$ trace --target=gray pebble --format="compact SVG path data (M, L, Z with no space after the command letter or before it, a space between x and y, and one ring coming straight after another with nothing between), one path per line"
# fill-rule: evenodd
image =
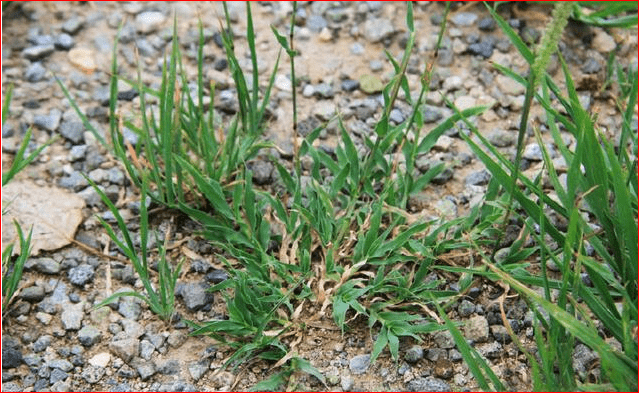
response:
M75 162L81 160L85 158L88 147L87 145L75 145L71 147L69 154L69 159L71 162Z
M53 383L51 384L50 389L53 392L67 392L71 391L71 383L65 380L60 380ZM52 373L52 378L49 380L52 381L53 379L53 375Z
M481 169L483 170L473 172L466 176L465 183L467 185L487 185L491 178L491 174L485 169Z
M48 347L50 346L52 340L52 336L50 335L41 335L33 344L33 352L38 353L43 351ZM4 367L4 363L3 361L3 365Z
M96 168L88 173L88 175L89 179L96 183L101 183L106 180L107 176L107 171L101 168Z
M470 26L475 23L475 22L478 18L478 15L473 13L467 12L463 12L455 14L450 18L451 22L457 26Z
M113 184L122 185L124 184L125 177L123 172L119 169L119 168L116 167L109 169L107 174L108 178L108 181Z
M36 368L40 366L42 364L43 360L41 356L37 355L34 353L28 353L30 354L26 354L23 358L24 363L30 367L32 368Z
M322 98L330 98L334 97L334 91L331 85L327 83L321 83L315 86L314 87L314 94Z
M572 355L572 363L573 369L582 381L587 378L588 370L590 370L592 365L599 357L597 353L593 351L585 345L580 343L576 345Z
M94 277L95 273L95 269L91 265L87 264L83 264L71 269L70 268L68 275L69 281L73 284L77 286L82 286L92 281Z
M365 21L363 29L365 38L370 42L373 43L379 42L391 36L395 32L393 24L389 19L376 18L368 19Z
M203 308L206 305L210 305L213 300L213 294L207 291L208 285L197 283L188 283L186 284L178 285L176 293L182 297L187 308L192 311L196 311Z
M61 268L59 263L51 258L43 257L44 258L39 258L33 261L34 263L32 268L41 273L53 275L59 273ZM26 264L31 264L29 260Z
M27 391L17 383L15 382L8 382L2 384L2 391L7 392L18 392ZM3 365L4 367L4 363L3 361Z
M436 360L447 358L448 354L448 353L447 349L441 348L430 348L432 349L428 349L425 353L425 358L431 361L438 361Z
M352 374L364 374L370 365L370 360L371 354L365 354L363 355L359 355L352 358L349 363L349 368Z
M73 39L70 35L66 34L61 34L56 37L54 45L56 49L63 50L69 50L73 47L75 43Z
M454 53L452 50L448 49L441 49L438 53L437 61L438 65L446 67L451 65L453 63L454 57Z
M116 185L108 185L104 190L104 192L107 197L110 201L114 203L118 200L120 188Z
M84 127L82 123L78 121L63 121L59 128L59 133L64 137L72 142L77 145L84 142Z
M358 42L351 44L350 49L351 53L355 55L360 55L364 53L365 52L365 48L364 47L361 43Z
M216 59L213 64L213 68L218 71L222 71L227 68L228 64L228 62L226 59L222 58L218 59Z
M408 382L406 385L407 390L413 392L442 392L451 391L450 385L440 379L431 377L425 378L416 378Z
M46 376L36 380L34 386L34 391L42 391L49 390L49 375Z
M539 161L543 160L543 156L542 151L538 143L531 143L527 145L526 146L522 155L522 157L528 160L535 161Z
M217 284L229 278L229 276L227 272L223 270L219 269L214 269L214 270L207 274L206 277L207 281L208 281L214 284Z
M137 377L137 372L132 367L127 364L125 364L118 370L117 375L122 378L128 379Z
M453 171L451 168L447 167L444 170L437 175L431 180L433 184L441 185L446 183L447 182L451 179L453 175Z
M137 145L139 138L138 134L131 130L125 127L123 127L122 134L124 139L132 145L135 146Z
M500 52L504 53L508 53L510 51L511 45L510 41L506 39L500 39L502 40L498 40L495 44L495 46Z
M501 343L506 344L510 342L511 341L511 337L508 333L507 328L502 325L492 325L491 327L490 325L490 330L495 340Z
M323 28L327 27L327 20L320 15L315 15L317 14L314 15L310 15L306 22L306 27L313 32L320 32Z
M473 341L478 342L483 342L487 341L489 337L489 333L488 320L483 316L476 316L471 318L470 318L466 325L464 330L466 338Z
M341 82L341 89L344 91L348 92L352 92L358 89L360 85L359 81L350 79L347 79Z
M483 344L478 346L477 349L480 355L490 359L493 358L497 358L501 356L503 349L500 343L495 341L490 343Z
M442 119L443 115L441 109L434 106L428 105L424 105L423 114L423 119L424 123L431 123L436 122Z
M87 205L91 207L98 206L102 206L102 201L99 195L93 187L90 186L77 193L77 195L84 199ZM98 184L98 188L104 192L104 187Z
M34 116L34 120L33 121L35 125L45 130L53 132L59 127L62 114L61 111L56 108L50 110L49 115L38 115Z
M453 338L451 334L448 330L444 330L438 332L434 334L434 340L436 345L440 348L446 349L453 348L455 345Z
M483 31L491 31L495 30L496 26L496 22L491 17L487 17L482 19L478 22L478 28Z
M118 309L118 311L123 317L132 319L137 320L141 313L141 307L139 303L133 298L128 297L120 298Z
M404 358L408 363L413 364L417 362L421 359L422 359L424 355L424 351L422 347L418 345L414 345L406 351Z
M184 332L176 330L172 332L171 333L167 339L167 342L171 347L176 348L180 347L186 340L187 336Z
M253 180L256 184L260 185L264 185L272 183L272 175L274 168L273 164L271 162L263 160L255 160L250 167L253 172Z
M44 289L40 286L34 286L29 287L25 288L20 292L20 298L27 301L32 303L41 301L45 297L45 293Z
M149 362L140 359L136 359L131 365L138 373L141 380L143 381L147 380L156 373L156 369L154 363L149 361Z
M581 67L581 71L585 73L586 74L595 74L599 72L602 68L601 64L598 61L591 57L588 57L584 63Z
M139 347L140 343L138 339L134 338L126 338L124 339L116 340L109 342L109 349L117 356L121 358L128 363L135 356L139 353Z
M516 139L515 133L511 132L501 129L496 129L490 133L486 136L487 140L492 144L497 147L507 147L512 145L515 143Z
M180 363L176 360L172 359L174 360L169 360L162 362L157 365L157 371L162 374L167 375L175 375L179 373L180 369Z
M145 332L144 328L141 324L136 321L132 319L124 318L120 322L123 328L123 330L127 337L132 338L138 338L142 336Z
M162 348L166 340L166 338L161 334L157 334L149 333L147 332L145 337L154 347L158 350Z
M142 33L147 34L151 33L155 31L162 25L165 20L165 17L163 13L155 11L148 11L137 14L135 20L135 24L137 31Z
M2 369L14 368L18 367L22 364L23 360L22 352L19 347L20 345L18 341L8 337L2 339ZM48 336L50 340L52 336Z
M376 72L381 71L383 68L383 64L381 61L377 60L371 60L369 63L369 69L370 67L371 71Z
M102 367L97 367L90 365L83 368L81 376L86 382L90 384L94 384L100 381L107 371Z
M6 124L2 125L2 138L8 138L13 136L15 132L15 130L12 124L10 123L4 123ZM13 151L17 151L17 148L16 150Z
M444 90L448 92L458 90L462 88L463 86L463 82L462 78L456 75L452 75L454 76L447 77L444 81L442 86Z
M460 317L464 318L470 316L474 311L475 313L475 305L471 302L465 299L463 299L460 303L458 307L458 313Z
M48 378L50 375L50 368L46 365L42 365L37 371L37 376L41 378Z
M64 359L55 359L55 360L48 361L47 366L52 369L58 369L67 372L72 371L74 366L68 361Z
M31 83L37 82L45 78L46 71L48 70L43 66L41 62L34 62L26 69L25 74L25 79L29 82L33 82Z
M95 344L100 341L102 337L101 332L94 326L90 325L86 325L78 331L78 340L84 347L89 347Z
M462 354L457 350L457 349L453 348L449 350L448 357L449 360L454 362L459 361L461 361L463 358Z
M191 262L190 266L190 270L191 272L202 273L207 273L210 269L211 271L212 267L210 263L204 260L200 259L196 259Z
M41 59L49 55L54 52L55 48L53 43L48 44L32 46L24 49L22 55L29 60L33 61Z
M239 108L237 100L233 91L229 90L224 90L219 93L218 101L216 100L215 108L229 114L233 114L237 112Z
M204 359L197 362L191 363L188 368L189 373L195 382L202 378L209 368L210 362L208 359Z
M151 360L152 355L155 351L155 347L150 341L146 340L141 340L140 345L140 355L143 359L147 360Z
M62 31L69 34L76 34L82 27L84 23L81 19L77 17L73 17L65 22L62 26Z
M149 41L143 38L136 40L136 45L139 51L140 55L144 56L145 57L152 57L156 55L156 51Z
M399 124L403 122L405 118L402 112L398 109L392 109L389 115L389 120L395 123L395 124Z
M352 377L344 376L341 378L340 385L343 391L351 391L354 385L354 380Z
M66 330L79 330L81 327L81 323L84 315L83 308L84 305L82 303L74 305L69 305L64 308L60 316L62 327Z
M482 40L481 42L475 43L470 44L467 49L471 54L477 55L481 56L486 59L491 57L493 52L494 44L494 40Z

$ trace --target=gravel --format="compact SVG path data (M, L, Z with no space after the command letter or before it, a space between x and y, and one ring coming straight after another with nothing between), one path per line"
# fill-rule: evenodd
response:
M483 316L474 316L468 320L464 329L466 338L467 338L475 342L484 342L488 340L489 336L489 327L488 320Z
M408 363L412 364L416 363L421 359L424 357L424 351L422 347L418 345L414 345L406 351L404 358Z
M86 347L90 347L99 342L102 338L102 334L100 330L94 326L90 325L87 325L78 331L78 340L82 345Z
M410 381L406 384L407 391L416 392L444 392L452 390L449 384L444 381L440 379L431 377L425 378L417 378Z
M60 316L60 319L62 323L62 327L66 330L79 330L81 327L81 323L84 317L84 303L80 303L74 305L70 304L64 308Z
M368 354L361 355L355 356L349 361L349 369L352 373L356 375L365 373L370 365L370 359L372 355Z
M112 261L92 259L82 253L72 257L58 251L28 260L24 274L35 281L23 287L3 326L3 391L36 390L67 391L109 390L116 391L157 390L229 390L234 382L233 374L215 388L209 385L228 354L213 349L208 355L189 357L186 343L205 337L190 337L183 320L170 327L152 324L158 320L139 299L125 297L94 313L89 307L104 298L105 265L110 262L113 290L143 290L131 266ZM100 251L105 245L95 215L102 216L107 209L82 175L87 173L115 204L124 195L125 206L136 216L140 211L128 206L136 194L122 168L114 165L70 107L49 71L60 76L98 131L107 136L109 116L109 62L115 29L125 20L118 49L123 58L119 66L124 75L136 75L135 47L142 58L143 80L153 88L170 36L174 6L131 2L123 5L104 4L55 13L58 23L42 28L36 26L42 15L40 10L18 20L25 27L3 51L3 79L16 85L9 121L3 125L3 152L15 152L28 125L35 125L30 150L59 133L62 137L44 152L40 164L48 165L45 180L80 194L90 207L83 212L86 219L74 238ZM358 147L364 147L363 137L376 137L373 127L381 112L381 89L393 74L382 48L398 59L407 41L405 26L396 24L395 5L379 2L348 3L312 2L299 5L296 38L302 56L314 49L304 45L317 40L343 45L334 71L321 69L321 75L299 68L304 78L300 90L308 107L299 117L325 123L339 113ZM452 25L445 34L422 112L426 133L452 114L439 94L440 90L461 109L488 102L497 102L488 112L472 120L496 148L509 153L517 134L508 123L521 109L525 87L489 67L486 58L517 70L516 50L501 35L493 19L483 10L472 8L475 12L452 12L450 18ZM429 336L431 347L401 342L402 363L398 370L370 364L367 343L355 352L343 346L331 362L331 385L346 390L374 390L360 381L360 374L377 384L379 378L389 382L390 389L415 391L472 390L477 388L448 332L438 332ZM434 152L420 154L415 165L422 173L441 161L447 168L433 180L426 193L447 188L449 195L420 199L416 213L431 212L439 217L456 218L473 197L481 197L491 177L475 157L459 151L461 126L437 140ZM497 311L484 305L483 288L472 288L451 312L462 321L465 338L492 362L509 361L510 339ZM220 317L217 301L206 289L230 278L219 266L213 248L203 251L189 247L199 258L186 257L191 270L178 280L179 306L185 308L183 319L202 321ZM215 44L205 47L205 83L215 82L215 117L223 124L240 109L235 88L229 77L229 65L223 54L221 35L216 27L205 27L206 41ZM592 78L601 76L609 52L628 50L628 43L617 41L601 28L593 28L591 48L574 45L564 54L569 66ZM294 146L288 133L283 137L270 129L286 123L292 83L281 62L268 112L276 120L267 122L268 136L284 150L274 158L291 162ZM436 4L416 4L415 14L422 27L415 46L418 55L408 68L411 78L422 72L434 49L443 8ZM255 185L266 188L280 184L271 157L258 156L248 163ZM598 356L580 343L576 346L572 365L579 378L585 382ZM126 86L117 93L122 113L134 113L139 103L139 92ZM540 32L521 19L512 19L508 21L529 43L539 41ZM524 337L533 317L516 314L512 306L508 315L510 325ZM335 155L336 125L322 131L319 147L328 154ZM401 90L396 107L390 112L391 124L402 124L410 114ZM181 50L190 57L199 39L197 29L190 25L183 37ZM525 161L533 170L542 158L538 144L527 143L524 152ZM280 31L292 9L289 4L273 7L274 24ZM590 109L604 105L600 96L581 91L580 102ZM194 18L199 10L188 4L174 5L179 18ZM140 141L138 134L123 126L123 138L135 148ZM257 366L236 388L245 389L249 379L268 375ZM259 38L273 34L268 27L258 35L258 52L273 45ZM243 19L243 7L230 6L231 21ZM89 72L81 67L80 55L88 55L95 68ZM18 22L7 15L4 32L13 32ZM254 16L272 5L253 4ZM126 223L137 234L139 224L135 217ZM299 123L302 136L319 125L308 122L306 132ZM238 51L241 65L252 66L248 58ZM359 84L362 73L368 73L366 87ZM547 145L552 156L558 156L551 143ZM453 283L447 283L446 289L460 289ZM236 37L242 49L243 33ZM179 229L179 235L190 235L187 230ZM321 364L322 359L311 359L312 364ZM455 186L464 190L455 195Z
M115 336L113 340L109 342L109 348L113 354L123 359L127 363L133 359L139 352L139 347L140 343L138 339L134 338L127 338L115 339L119 336Z
M82 264L69 270L68 277L69 281L73 284L77 286L83 286L88 283L92 282L95 275L95 269L90 265L86 264Z

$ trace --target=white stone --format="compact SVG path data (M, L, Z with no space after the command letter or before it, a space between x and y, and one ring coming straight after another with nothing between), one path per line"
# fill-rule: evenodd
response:
M597 51L606 53L610 52L616 48L616 44L614 40L610 35L603 31L598 31L595 36L592 42L593 46Z
M111 355L110 354L106 352L102 352L97 354L90 359L88 361L89 364L95 367L100 367L105 368L109 363L111 359Z
M275 87L282 91L288 92L292 92L292 83L289 78L283 75L280 74L276 76L274 83Z
M471 108L475 106L476 106L476 99L470 96L464 95L463 96L457 97L454 102L455 106L461 111Z

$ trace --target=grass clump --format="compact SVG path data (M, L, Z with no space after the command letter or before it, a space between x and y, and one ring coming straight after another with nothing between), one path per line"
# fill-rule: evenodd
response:
M107 222L101 217L97 217L111 239L127 257L131 262L144 287L146 295L133 291L116 292L97 304L95 309L109 304L120 297L129 296L136 297L147 303L151 311L158 315L162 320L170 322L175 312L175 289L183 261L179 262L176 267L172 267L166 256L166 248L169 235L168 233L163 247L158 241L158 286L156 290L151 280L148 259L148 236L147 183L142 183L140 205L140 251L139 256L128 229L117 208L91 179L85 177L113 214L124 241L120 239Z
M497 69L527 87L522 119L526 117L534 98L546 111L548 129L568 168L564 177L558 173L537 128L535 134L543 155L543 170L534 180L523 176L518 170L523 138L518 140L518 153L514 164L496 150L471 123L467 123L480 143L464 135L465 140L493 175L493 183L501 186L506 198L494 198L488 211L501 211L504 215L504 226L512 213L523 224L522 233L535 239L540 270L536 275L525 269L531 264L517 255L525 249L524 242L515 243L508 249L506 259L497 259L484 254L484 263L489 269L455 269L460 272L484 275L492 281L500 280L516 291L527 302L535 317L535 335L539 357L534 357L520 345L532 368L533 388L537 390L637 390L637 356L636 328L637 320L637 186L636 159L629 153L637 151L637 136L629 132L628 125L636 103L637 71L618 73L618 86L626 92L617 104L623 116L620 144L616 147L601 133L596 130L594 119L580 104L572 78L560 55L567 96L543 70L543 58L560 37L553 31L542 39L543 46L536 55L524 46L512 29L491 9L494 17L532 67L531 76L527 79L504 67L495 65ZM572 359L575 347L579 341L597 353L601 360L601 376L595 381L588 381L585 375L575 375ZM576 139L576 147L572 151L567 147L560 132L560 125ZM612 340L620 344L620 351L608 340L601 338L595 321L599 321ZM551 262L561 270L561 279L551 279L546 267ZM553 213L568 221L567 229L559 228L551 218ZM542 176L548 177L554 197L543 188ZM567 17L563 3L553 15ZM526 131L527 121L521 120L520 137ZM551 100L551 93L556 97L562 113ZM547 238L554 240L559 247L550 248ZM583 282L582 274L586 274L592 284ZM475 360L466 353L465 358L469 363ZM592 217L597 224L592 224L586 217ZM530 288L541 288L541 295Z
M146 242L148 226L145 198L184 213L203 226L199 234L214 245L232 278L210 288L226 299L228 318L199 323L189 322L194 334L208 334L235 350L225 365L235 367L258 358L273 362L281 370L254 388L276 390L299 371L322 378L320 373L296 353L296 342L288 337L304 331L314 319L329 315L343 332L356 317L366 322L374 339L372 361L387 352L397 361L402 336L420 341L424 334L448 328L481 389L505 390L506 386L445 314L479 279L505 289L500 305L510 289L517 291L533 312L537 356L531 355L511 333L532 368L533 387L537 390L606 389L635 389L638 381L621 376L636 375L637 271L637 138L630 128L637 95L637 74L617 67L617 83L623 93L617 103L624 118L618 147L610 143L595 128L593 119L580 105L572 79L562 60L565 92L544 72L547 59L555 50L570 11L574 16L577 5L558 5L554 22L535 54L492 8L488 8L502 30L532 67L528 79L498 64L496 69L527 87L515 163L492 146L468 119L487 110L486 106L457 111L424 136L421 106L433 73L434 57L426 62L417 99L412 96L406 72L417 34L414 28L412 2L407 3L408 40L401 60L386 53L396 73L383 90L384 108L372 135L355 139L338 117L340 142L332 155L313 146L325 124L299 140L295 123L292 128L295 147L292 165L273 159L280 187L276 194L255 187L249 160L266 157L271 144L263 140L267 106L279 63L279 55L266 86L260 90L251 6L247 4L247 39L253 70L248 83L237 59L228 10L225 5L226 28L222 28L223 44L237 93L238 111L224 129L216 128L213 116L215 86L203 86L203 31L201 22L196 93L190 95L175 26L170 54L164 57L161 88L154 90L142 85L141 70L132 85L140 92L141 112L136 119L119 116L116 107L118 71L115 47L112 67L110 147L141 191L141 256L136 252L118 210L98 191L115 216L124 241L103 221L107 232L134 265L147 294L115 294L102 303L127 295L142 297L159 316L169 321L174 305L173 293L180 268L171 269L160 247L159 290L154 289L148 272ZM448 221L428 220L406 211L409 198L424 189L444 169L442 164L420 174L415 165L417 158L431 150L440 136L461 120L465 121L473 136L460 135L492 174L483 205L473 207L467 216ZM537 131L544 157L542 173L531 180L518 170L530 108L535 101L545 109L549 133L569 168L565 177L558 173ZM571 369L575 343L582 342L601 356L601 378L591 383ZM436 261L442 254L461 249L472 253L470 267L443 266ZM406 121L392 126L388 117L401 91L412 112ZM292 82L295 87L294 28L286 38L273 27L273 34L290 59ZM520 237L506 249L496 248L509 222L521 223ZM443 281L426 279L430 272L454 272L459 290L446 290ZM121 136L125 126L141 137L134 147ZM563 142L560 126L578 141L573 151ZM623 350L598 336L597 320ZM159 103L157 116L147 104L145 94L155 96ZM547 274L548 263L554 263L562 273L560 279ZM561 216L569 223L566 229L555 225L551 215ZM440 45L447 20L444 16L438 41ZM312 317L303 313L310 305L317 311ZM301 158L310 158L310 166L302 169ZM581 282L585 272L593 285ZM205 94L212 98L206 113ZM552 186L544 188L544 174ZM513 332L502 310L507 330ZM549 247L548 238L559 246Z

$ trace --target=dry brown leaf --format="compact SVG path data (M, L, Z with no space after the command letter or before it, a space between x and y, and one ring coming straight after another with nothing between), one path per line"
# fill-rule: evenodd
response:
M33 226L31 255L36 255L42 250L56 250L69 244L74 237L77 228L83 219L82 210L85 206L85 202L81 197L56 187L41 187L29 180L19 181L15 180L2 188L2 199L3 211L2 222L2 237L3 245L18 241L17 234L12 221L17 220L26 236ZM19 253L19 247L14 247L14 252Z

